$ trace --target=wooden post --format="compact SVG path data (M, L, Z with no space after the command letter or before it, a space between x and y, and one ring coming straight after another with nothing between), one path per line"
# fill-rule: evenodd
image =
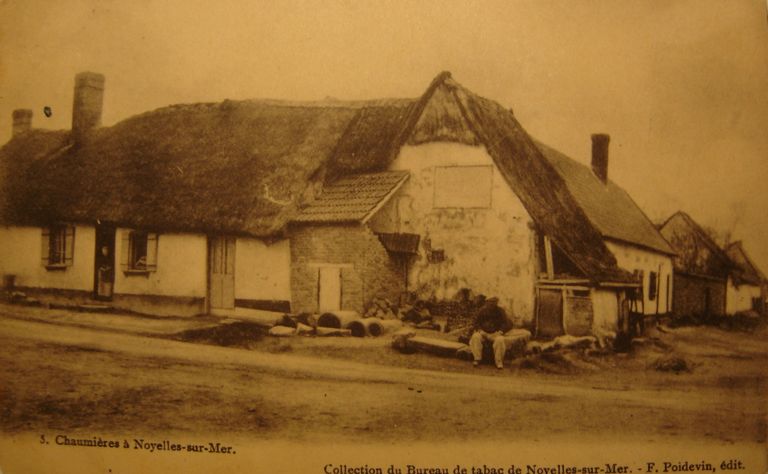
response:
M544 235L544 242L546 262L546 266L547 276L549 280L553 280L554 278L553 258L552 253L551 242L548 236Z
M656 287L656 313L657 317L659 315L660 303L660 293L661 283L660 285L661 273L662 266L663 265L659 264L658 269L658 271L655 283Z

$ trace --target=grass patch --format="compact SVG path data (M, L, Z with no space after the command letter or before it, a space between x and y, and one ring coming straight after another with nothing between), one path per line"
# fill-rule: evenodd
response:
M267 333L267 329L254 323L246 322L233 322L235 323L221 325L209 328L193 329L181 332L171 337L174 339L189 342L201 343L229 347L234 347L251 348L257 343L262 340Z

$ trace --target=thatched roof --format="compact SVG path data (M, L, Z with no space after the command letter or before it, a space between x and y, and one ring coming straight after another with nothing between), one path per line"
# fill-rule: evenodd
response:
M614 257L604 244L602 237L568 189L565 182L554 167L543 155L532 139L522 127L511 112L495 102L478 96L459 85L449 77L442 79L441 86L446 88L454 97L468 125L480 143L484 144L507 183L520 200L537 225L571 260L583 273L595 282L632 282L634 278L629 273L618 268Z
M55 221L92 222L99 220L139 227L167 230L240 233L263 236L279 233L304 198L308 183L321 181L326 177L365 170L388 160L396 152L403 121L414 101L394 100L370 102L338 102L296 103L273 101L226 101L222 103L171 106L136 116L109 127L94 130L80 146L69 145L69 133L33 130L15 137L0 152L0 176L4 176L0 212L2 222L35 223Z
M734 264L733 278L736 285L745 283L755 285L760 285L766 280L765 276L749 257L744 249L741 241L737 241L732 243L725 248L725 252Z
M322 192L317 199L304 208L293 218L293 222L302 223L338 223L361 222L370 217L374 211L382 206L404 182L409 176L408 171L387 171L385 172L347 175L323 187Z
M702 227L685 212L679 211L667 219L660 228L661 233L671 245L677 255L673 259L675 271L696 276L701 276L725 280L731 271L732 265L730 258L726 254Z
M133 117L112 126L94 130L77 146L71 146L68 132L29 131L13 138L0 152L0 220L6 223L86 222L107 221L118 224L156 229L269 236L281 232L299 209L305 207L320 186L350 174L385 172L403 144L442 140L484 145L512 190L516 193L539 228L593 281L631 281L630 275L618 268L601 235L556 169L508 110L463 88L444 72L437 77L419 100L387 100L371 102L341 102L291 103L276 101L226 101L222 103L171 106Z
M574 160L560 152L536 140L536 145L564 179L571 193L592 222L604 237L617 240L671 255L676 253L650 220L624 189L609 180L606 184L596 176L590 168Z

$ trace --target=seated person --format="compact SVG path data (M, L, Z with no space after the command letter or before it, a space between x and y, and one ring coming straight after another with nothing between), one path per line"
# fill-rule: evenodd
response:
M483 344L488 340L492 345L496 367L499 369L503 369L503 362L506 351L506 342L503 336L505 332L511 329L511 325L503 309L498 306L498 298L494 297L488 299L478 312L475 318L472 335L469 340L469 344L473 357L473 365L477 366L482 358L483 352Z

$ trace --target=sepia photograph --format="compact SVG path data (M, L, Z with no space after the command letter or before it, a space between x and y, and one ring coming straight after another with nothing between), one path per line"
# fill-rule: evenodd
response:
M199 1L0 0L0 474L34 473L233 472L344 474L601 474L768 471L768 3L762 0L565 0Z

